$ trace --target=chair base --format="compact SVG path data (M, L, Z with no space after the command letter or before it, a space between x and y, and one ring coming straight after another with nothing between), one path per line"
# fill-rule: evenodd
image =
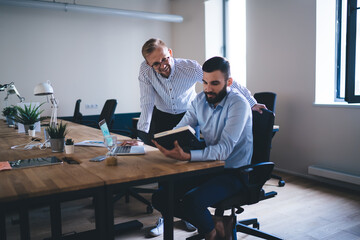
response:
M236 222L236 223L233 234L233 240L237 240L236 232L241 232L250 235L264 239L271 240L282 240L282 239L273 235L263 232L259 230L260 226L259 221L255 218L251 219L248 219ZM186 240L199 240L204 239L204 235L202 234L198 234L193 236L186 238ZM252 227L251 227L247 225L252 225Z
M278 185L279 187L283 187L285 185L285 181L281 179L283 178L282 177L274 174L271 174L271 178L278 179L279 180Z
M135 191L139 189L133 188L129 188L125 191L127 192L120 193L115 195L113 201L115 202L117 201L124 196L127 204L129 201L129 196L131 196L143 203L147 206L146 209L146 213L150 214L153 213L153 207L151 203ZM139 191L143 190L143 192L147 192L146 189L142 189ZM148 191L151 192L151 190Z

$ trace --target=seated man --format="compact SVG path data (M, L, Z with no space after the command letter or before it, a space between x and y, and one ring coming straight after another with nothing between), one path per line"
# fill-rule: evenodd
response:
M243 186L241 176L234 169L250 164L252 153L252 114L250 106L245 97L228 87L232 84L229 62L225 59L221 57L213 57L205 62L203 66L203 85L204 91L198 95L191 104L190 108L176 127L180 127L188 125L194 127L199 126L204 138L207 147L201 150L192 150L190 153L184 152L177 142L172 150L165 149L154 141L154 143L164 155L176 159L183 161L198 161L221 160L225 161L225 171L217 175L188 178L174 183L174 215L187 221L197 227L199 232L205 234L205 239L216 239L217 237L224 238L225 234L224 229L216 227L209 211L208 207L232 195L241 190ZM165 192L160 188L152 197L153 205L156 209L163 213L165 204Z

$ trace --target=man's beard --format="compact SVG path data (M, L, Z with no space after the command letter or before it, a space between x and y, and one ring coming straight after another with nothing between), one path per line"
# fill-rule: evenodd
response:
M217 94L213 92L205 92L206 99L208 103L213 104L219 103L227 94L227 85L225 84L224 88ZM208 94L214 96L216 97L210 98L208 96Z

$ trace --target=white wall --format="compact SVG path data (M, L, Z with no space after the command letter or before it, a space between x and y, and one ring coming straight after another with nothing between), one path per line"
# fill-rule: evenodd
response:
M72 12L63 12L52 10L16 7L0 5L0 83L4 84L13 81L21 94L29 101L46 101L45 97L33 96L33 90L36 84L48 80L52 82L55 92L55 97L59 99L59 116L72 116L76 99L82 99L81 111L84 115L99 114L106 99L115 97L118 101L116 113L127 112L140 112L139 102L138 75L139 66L142 60L141 49L143 42L152 37L159 37L167 42L171 42L171 23L116 16L112 16ZM77 0L77 4L92 5L101 4L101 6L133 10L163 13L170 13L170 0L144 0L122 1L109 0L105 1L83 1ZM98 109L85 109L85 104L99 104ZM0 92L0 109L4 106L3 98L6 96L5 92ZM8 105L18 102L17 98L10 96Z
M276 164L278 168L297 173L307 174L308 165L319 165L360 176L360 108L342 108L314 106L315 86L315 46L316 42L315 29L316 20L315 11L315 0L247 0L247 70L248 76L247 81L248 87L252 92L267 91L273 91L278 94L276 114L276 123L280 125L280 130L274 138L271 158Z

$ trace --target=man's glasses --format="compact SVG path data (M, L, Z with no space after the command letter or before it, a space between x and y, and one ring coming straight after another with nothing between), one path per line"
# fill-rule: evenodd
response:
M161 65L162 64L163 64L167 63L170 57L171 56L169 56L164 58L160 61L162 62L157 62L153 63L151 67L155 69L158 69Z

